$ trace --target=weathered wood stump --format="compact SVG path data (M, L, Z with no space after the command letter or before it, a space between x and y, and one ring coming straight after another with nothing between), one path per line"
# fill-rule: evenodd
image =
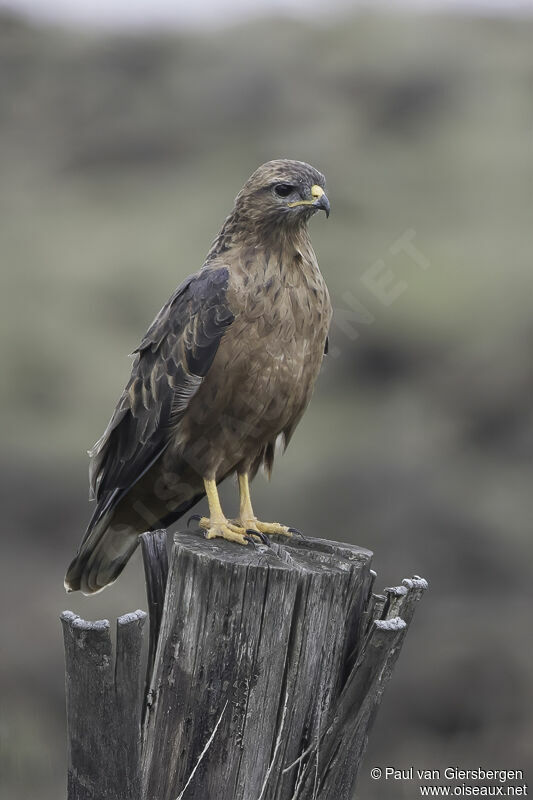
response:
M109 625L107 621L87 622L71 612L67 611L62 614L66 662L66 689L68 736L68 765L67 792L69 800L95 800L100 797L109 800L121 800L140 797L140 730L142 699L139 680L143 626L146 614L140 611L122 616L117 621L117 639L115 664L113 660Z
M375 573L370 568L372 554L363 548L319 539L275 541L271 546L239 547L221 540L206 541L197 533L176 533L168 578L163 531L142 536L150 610L151 640L144 697L141 688L140 639L142 635L142 611L120 619L115 673L113 678L108 622L86 623L68 612L63 613L67 666L67 715L70 734L68 800L209 800L220 797L247 800L351 800L370 728L417 602L427 585L418 576L380 595L372 594Z

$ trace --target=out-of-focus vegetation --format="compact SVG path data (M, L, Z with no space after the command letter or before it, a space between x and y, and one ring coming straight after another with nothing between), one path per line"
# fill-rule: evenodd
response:
M63 663L58 615L66 606L89 618L112 617L145 604L139 559L135 557L118 584L94 599L63 596L62 577L87 520L85 450L100 435L130 369L127 356L175 285L198 267L243 181L260 162L282 156L309 160L326 174L333 211L329 221L312 220L312 237L337 310L329 355L313 403L269 487L260 477L254 489L262 516L292 522L312 534L352 540L375 551L379 587L416 572L431 581L377 722L366 765L524 768L533 749L530 615L533 417L531 219L531 90L533 79L532 24L522 20L362 15L319 27L283 20L252 24L210 35L110 36L36 29L8 15L0 17L0 218L3 457L2 617L0 787L9 800L54 799L64 794ZM364 769L358 795L374 800L411 796L411 786L371 781ZM381 259L391 272L386 304L375 287ZM416 259L394 244L413 230ZM227 485L226 503L235 504L234 486Z

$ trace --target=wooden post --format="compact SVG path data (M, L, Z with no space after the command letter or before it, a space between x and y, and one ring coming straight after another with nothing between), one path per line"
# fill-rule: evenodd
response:
M143 559L150 624L149 637L149 643L146 672L143 708L143 720L146 716L147 710L151 702L151 696L150 689L162 616L168 573L168 559L166 543L167 535L165 530L160 529L153 532L144 534L140 537Z
M142 610L119 617L117 621L117 640L115 665L112 660L112 648L108 621L87 622L68 610L62 614L66 661L66 690L68 741L68 800L123 800L140 798L140 722L142 703L140 676L140 662L143 626L146 615Z
M370 568L372 553L356 546L318 539L273 541L271 545L240 547L219 539L207 541L198 533L176 533L167 581L162 532L142 536L152 629L141 749L139 745L143 699L130 688L140 685L139 651L142 621L136 614L138 638L132 643L133 655L123 691L117 668L114 681L109 673L111 657L108 623L86 623L68 612L63 615L67 662L67 699L69 730L69 800L132 800L210 800L221 796L239 800L350 800L372 723L414 611L427 583L417 577L378 596L372 593L375 574ZM118 693L134 705L124 726L121 721L125 703L114 700ZM124 647L118 643L117 664L124 664ZM78 645L77 631L86 631L83 646ZM110 769L121 774L122 785L110 775ZM107 735L122 746L113 746ZM91 707L85 721L86 704Z

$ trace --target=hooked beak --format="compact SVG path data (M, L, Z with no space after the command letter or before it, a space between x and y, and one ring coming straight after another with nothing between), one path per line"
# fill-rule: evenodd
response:
M328 219L330 212L330 204L327 195L324 192L313 204L316 208L324 210Z

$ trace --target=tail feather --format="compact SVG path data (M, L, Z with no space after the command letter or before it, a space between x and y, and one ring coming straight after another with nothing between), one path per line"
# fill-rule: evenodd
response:
M124 525L116 526L109 525L109 518L103 518L89 533L83 542L78 553L71 563L67 571L65 579L65 587L68 592L81 590L83 594L89 595L98 592L115 581L118 577L139 543L139 531Z
M68 568L65 579L65 589L69 592L80 590L87 595L97 593L117 579L139 543L139 535L144 531L154 529L145 512L147 507L157 526L167 527L177 520L201 499L205 493L201 479L195 472L190 474L185 471L181 496L183 500L170 511L167 506L153 506L142 491L136 496L130 492L117 507L105 498L97 507L90 521L78 552ZM153 477L148 486L153 484Z

